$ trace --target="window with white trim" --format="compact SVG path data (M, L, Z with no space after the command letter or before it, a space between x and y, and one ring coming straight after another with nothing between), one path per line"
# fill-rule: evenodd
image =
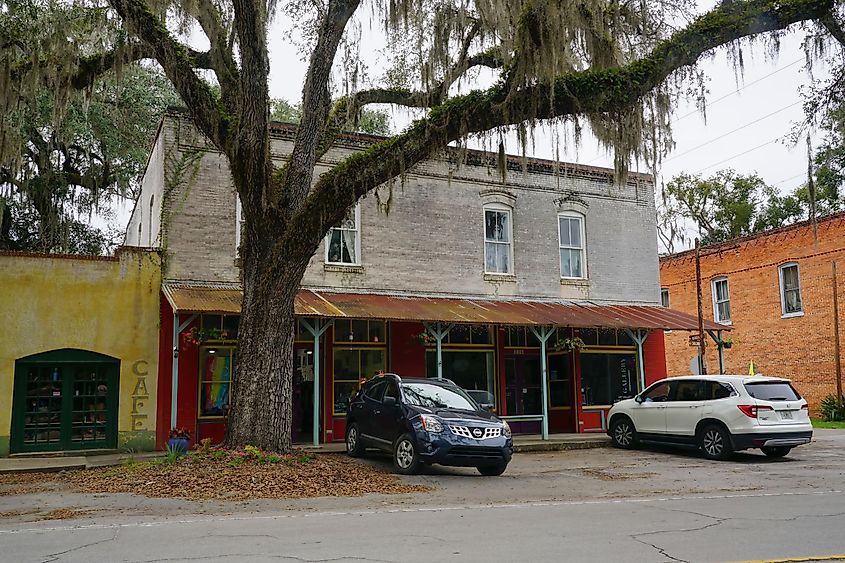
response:
M803 314L803 306L801 297L799 267L797 263L788 263L780 266L779 271L780 288L782 311L782 316L795 316Z
M484 207L484 220L485 228L484 235L485 273L496 274L513 274L512 223L512 211L503 205L490 205Z
M714 315L715 322L727 323L731 323L731 318L730 301L728 279L724 277L712 279L712 291Z
M360 265L360 205L356 204L348 210L347 215L341 223L330 230L325 242L326 250L325 264Z
M660 296L661 298L661 305L664 307L670 307L670 302L669 289L667 288L661 288Z
M572 213L559 213L558 217L560 262L560 272L561 278L578 279L586 279L586 262L584 248L584 218L580 214Z

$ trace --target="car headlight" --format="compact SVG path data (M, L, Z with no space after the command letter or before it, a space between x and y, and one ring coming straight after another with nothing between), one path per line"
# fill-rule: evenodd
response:
M432 433L439 433L444 431L444 427L440 420L433 416L429 415L421 415L420 418L423 427L425 431Z
M507 421L502 421L502 432L504 436L509 437L512 435L510 427Z

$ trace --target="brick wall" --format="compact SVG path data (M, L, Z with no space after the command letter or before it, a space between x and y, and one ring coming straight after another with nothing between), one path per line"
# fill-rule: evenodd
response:
M574 165L556 173L547 161L535 161L525 173L515 165L503 183L494 167L480 161L458 166L444 158L425 161L394 183L389 213L379 206L373 193L361 201L361 268L325 268L323 244L314 255L302 283L314 288L340 288L352 291L387 290L401 292L578 299L599 302L656 303L658 298L656 219L651 178L635 173L625 186L613 185L611 170ZM146 175L163 181L146 180L150 190L160 189L163 243L167 254L165 278L217 281L239 281L235 259L235 195L225 158L215 151L197 152L197 148L210 148L188 120L169 116L164 122L156 147L164 156L151 160ZM484 190L502 190L513 196L513 277L504 280L484 275L483 216ZM560 283L557 214L566 204L560 201L572 196L584 202L588 283ZM318 168L319 174L360 147L347 139L328 152ZM291 150L292 142L283 129L273 132L272 155L280 161ZM387 187L378 190L382 202L389 196ZM149 201L149 194L142 192L141 201Z
M839 214L819 222L816 237L811 225L803 223L764 234L702 249L701 268L704 318L713 319L711 279L726 275L729 283L732 331L723 335L734 340L732 348L724 351L726 373L747 374L752 360L758 373L791 378L814 408L827 393L835 393L835 362L833 330L831 261L836 260L839 267L838 293L840 305L845 307L845 214ZM671 308L696 315L695 253L691 251L662 258L660 262L661 286L669 289ZM803 316L782 317L779 266L795 261L799 266ZM688 344L689 333L676 331L665 335L668 375L690 374L690 364L698 350ZM710 373L718 373L718 358L713 341L708 338L707 368Z

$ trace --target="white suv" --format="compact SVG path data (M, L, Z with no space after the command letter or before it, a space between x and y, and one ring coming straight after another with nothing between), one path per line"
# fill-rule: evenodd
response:
M768 457L784 457L793 447L811 442L812 430L807 403L792 386L789 380L771 377L714 375L707 376L675 377L658 381L636 397L618 402L610 409L608 433L615 445L622 448L633 448L641 441L649 441L698 446L708 459L726 459L733 451L759 447Z

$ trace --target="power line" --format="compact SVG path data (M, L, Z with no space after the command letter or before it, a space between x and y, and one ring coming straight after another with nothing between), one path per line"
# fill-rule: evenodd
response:
M723 134L708 141L679 154L675 155L670 158L665 160L664 162L669 162L692 152L743 129L788 109L802 102L800 100L778 109L764 116L743 125L733 130Z
M727 98L738 93L743 90L772 76L804 60L804 58L800 58L788 64L749 83L745 84L741 87L724 95L709 103L706 107L710 107ZM676 119L672 120L672 122L677 122L691 115L700 113L700 111L696 109Z
M727 158L703 168L702 168L692 175L698 174L704 171L739 157L764 147L777 141L782 137L778 136L768 141L750 149Z

